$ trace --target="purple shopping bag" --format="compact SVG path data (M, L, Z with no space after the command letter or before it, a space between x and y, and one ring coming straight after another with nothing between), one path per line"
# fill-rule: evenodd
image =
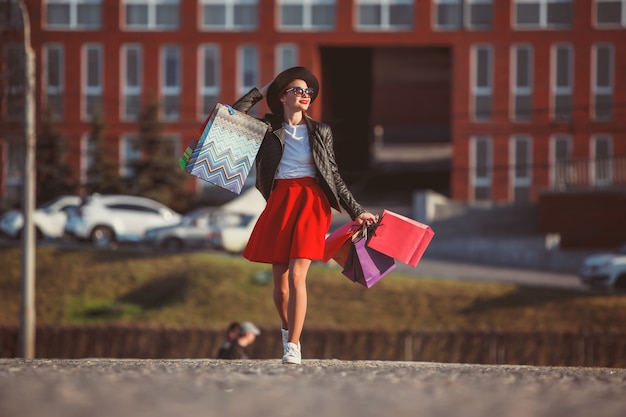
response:
M394 259L389 256L368 247L367 247L365 237L352 242L352 248L348 256L342 273L351 280L360 284L367 288L371 287L396 267Z

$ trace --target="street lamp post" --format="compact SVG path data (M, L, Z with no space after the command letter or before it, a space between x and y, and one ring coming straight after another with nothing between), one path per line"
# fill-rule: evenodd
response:
M30 22L28 12L23 0L19 0L18 4L22 15L24 31L25 65L25 155L24 171L23 212L24 222L22 232L22 290L21 313L20 351L22 358L33 359L35 355L35 236L33 217L35 202L35 148L36 142L35 138L34 63L34 53L31 46L30 37Z

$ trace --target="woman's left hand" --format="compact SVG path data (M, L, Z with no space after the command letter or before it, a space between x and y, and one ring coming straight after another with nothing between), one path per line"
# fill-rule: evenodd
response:
M361 213L357 218L361 223L365 222L368 226L369 225L378 221L378 216L366 211L366 212Z

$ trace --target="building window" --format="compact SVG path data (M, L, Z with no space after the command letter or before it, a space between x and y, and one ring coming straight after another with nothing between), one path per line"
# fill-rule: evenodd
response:
M612 184L612 166L613 154L612 137L608 135L597 135L592 138L591 147L591 154L592 160L590 176L594 186L608 186Z
M552 119L558 121L566 121L571 120L572 116L573 75L573 51L571 45L559 44L552 47L552 55L551 64L552 68L551 81L552 107Z
M126 135L121 138L121 143L119 148L120 154L120 176L127 178L132 177L136 171L132 165L141 158L141 150L139 144L139 139L134 135Z
M472 48L472 74L471 72L472 100L471 107L474 120L479 121L489 120L492 116L493 74L493 58L492 47L488 45L479 45Z
M592 81L593 109L592 116L595 121L606 121L611 120L612 116L613 98L613 89L614 47L610 44L598 44L593 46L593 50L592 57L593 61L592 66L593 70L592 75Z
M46 109L52 120L58 121L63 119L64 113L63 103L64 85L64 50L62 45L50 44L44 46L44 80L46 104Z
M626 26L626 0L595 0L595 16L596 26L600 28L611 28L615 27Z
M298 48L296 44L279 44L276 48L276 66L275 70L276 74L277 74L284 70L298 65Z
M97 115L102 116L102 111L103 79L102 75L103 63L103 54L101 45L91 44L85 46L83 50L83 60L82 67L83 78L82 109L83 107L82 116L83 120L92 120Z
M199 87L200 95L200 119L203 120L208 116L218 101L220 90L220 74L219 70L220 56L220 50L218 45L207 45L200 46L200 74L199 79L201 83Z
M488 136L476 136L471 138L470 145L470 171L471 177L472 197L474 201L490 201L492 192L492 138Z
M45 0L45 16L47 29L67 29L90 30L96 30L101 28L101 19L102 13L101 0Z
M140 45L132 44L122 46L121 79L122 87L121 113L122 119L129 120L138 120L141 111L142 81L142 49Z
M510 150L511 170L510 174L511 178L512 196L514 202L529 202L531 198L532 172L532 140L530 136L526 135L516 135L511 139Z
M225 30L252 31L257 29L257 18L258 0L201 0L202 13L201 14L202 29L207 30Z
M512 56L513 61L512 66L513 75L512 73L512 119L515 121L526 121L531 120L532 116L533 69L533 51L532 46L526 45L513 45Z
M161 95L163 107L163 118L168 121L178 120L180 116L181 73L181 57L179 46L167 45L162 48L161 53Z
M279 0L280 14L280 29L285 30L311 30L326 31L333 30L335 26L335 4L336 0Z
M239 56L239 91L240 95L245 94L253 88L257 86L258 82L258 72L259 68L258 57L258 51L256 47L248 45L240 47Z
M9 69L4 76L6 81L4 103L0 103L0 110L2 104L6 104L6 116L9 121L14 121L23 122L25 117L25 103L26 81L24 68L26 64L25 59L24 48L21 43L10 43L6 46L5 53L5 62L10 64Z
M414 4L413 0L357 0L357 25L359 30L376 30L399 31L405 31L412 30L413 26Z
M434 20L436 24L436 29L441 30L458 30L464 28L472 30L487 30L491 29L492 23L492 0L436 0L435 9L436 16Z
M155 29L162 30L174 30L179 28L179 0L123 0L125 19L125 28L135 30L151 30Z
M551 170L550 176L552 181L553 188L560 189L565 189L570 184L571 180L572 161L571 160L572 150L571 137L567 135L559 135L551 137L551 143L550 156L551 162L550 166Z
M96 178L91 178L90 175L93 176L92 172L95 159L95 154L97 151L97 143L90 134L85 134L81 137L80 146L80 184L88 187L96 184Z
M515 0L515 27L519 29L535 29L539 28L546 29L566 29L572 27L573 19L573 0Z
M15 1L0 1L0 29L21 29L23 25L22 22L22 16L21 11L17 2Z

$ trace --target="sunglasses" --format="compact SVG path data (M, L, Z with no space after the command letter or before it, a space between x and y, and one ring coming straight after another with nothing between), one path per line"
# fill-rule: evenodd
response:
M304 89L300 87L292 87L284 91L286 93L290 91L293 91L296 97L302 97L306 92L307 96L311 97L315 94L315 90L311 88L306 88Z

